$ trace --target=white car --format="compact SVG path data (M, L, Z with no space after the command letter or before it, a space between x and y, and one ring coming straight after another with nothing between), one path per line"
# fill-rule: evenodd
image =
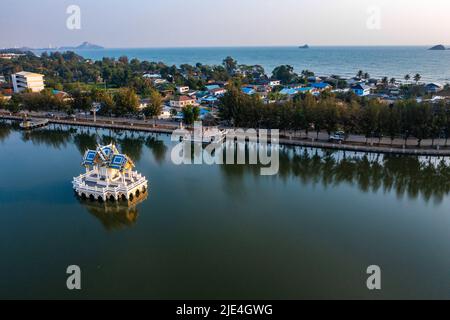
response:
M336 142L340 143L345 141L346 136L344 132L336 132L332 134L331 133L329 140L331 142Z

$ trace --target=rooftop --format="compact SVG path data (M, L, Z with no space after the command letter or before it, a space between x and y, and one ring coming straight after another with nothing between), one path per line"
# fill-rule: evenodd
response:
M22 76L25 77L43 77L44 75L36 73L23 71L21 72L16 73L16 75Z
M172 99L175 101L191 101L195 100L195 98L187 96L176 96Z

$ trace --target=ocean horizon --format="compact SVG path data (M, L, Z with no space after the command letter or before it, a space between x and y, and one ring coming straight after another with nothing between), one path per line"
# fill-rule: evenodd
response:
M308 49L301 49L296 46L226 47L183 47L151 48L110 48L90 50L72 50L87 59L100 60L105 57L117 59L122 56L126 56L130 59L136 58L142 61L162 62L168 65L197 64L216 65L221 64L225 57L230 56L237 60L239 64L256 65L262 65L269 76L275 67L285 64L293 66L297 74L306 69L313 71L320 76L338 75L344 77L352 77L360 70L369 73L371 77L377 78L388 77L402 81L406 74L414 75L418 73L422 75L422 81L431 82L450 83L450 50L442 51L430 51L428 46L313 46ZM47 51L58 51L56 50L33 50L37 54Z

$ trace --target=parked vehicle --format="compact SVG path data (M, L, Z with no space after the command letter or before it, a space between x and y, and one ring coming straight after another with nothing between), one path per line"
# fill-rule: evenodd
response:
M346 134L344 132L340 131L338 132L332 133L330 136L329 141L335 143L340 143L344 142L346 138Z

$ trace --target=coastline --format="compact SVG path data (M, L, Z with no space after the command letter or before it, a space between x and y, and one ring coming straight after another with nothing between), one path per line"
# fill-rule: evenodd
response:
M305 69L312 70L318 75L330 75L335 74L344 77L353 77L360 68L369 73L372 77L379 78L386 76L390 78L402 79L407 74L421 73L423 81L431 82L448 83L450 78L450 74L443 72L448 55L442 54L427 50L432 45L311 45L309 50L300 50L297 45L283 45L265 46L261 45L247 46L166 46L121 48L105 47L105 49L95 50L89 49L71 50L87 59L101 61L104 57L117 59L126 55L129 59L136 58L142 61L161 61L169 65L176 65L189 64L194 65L199 62L206 65L220 65L226 56L231 56L242 64L250 65L259 64L269 73L280 64L287 64L292 66L299 72ZM54 52L59 50L31 50L38 55L44 52ZM421 68L411 67L421 65Z
M413 148L409 147L405 148L400 147L375 145L364 145L352 143L347 143L339 144L327 142L322 140L310 141L306 139L295 139L283 137L279 139L279 145L292 146L343 151L398 155L422 156L445 157L450 156L450 148L445 149L429 148ZM143 132L163 134L172 134L177 128L177 126L158 125L154 127L149 124L133 123L120 121L113 121L97 120L96 122L88 119L67 120L61 119L49 119L49 124L58 124L72 126L77 126L117 130L121 130ZM23 117L4 114L0 114L0 120L22 121ZM32 116L35 118L44 118L46 117Z

